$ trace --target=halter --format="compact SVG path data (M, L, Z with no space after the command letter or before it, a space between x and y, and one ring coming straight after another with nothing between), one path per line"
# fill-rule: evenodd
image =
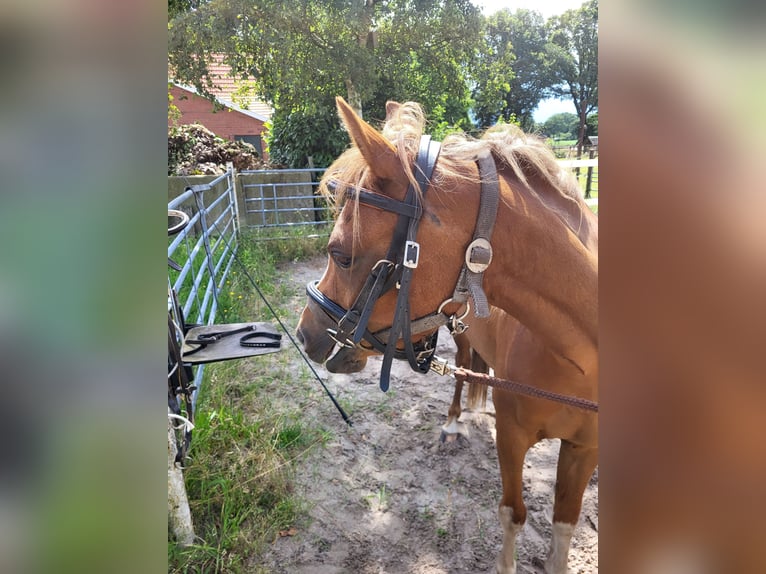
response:
M429 372L436 347L439 326L447 325L453 334L462 333L466 328L462 321L470 310L468 295L472 296L477 306L476 316L488 316L489 310L482 288L482 277L492 258L492 249L489 243L496 213L499 194L494 162L488 153L478 159L482 183L482 190L479 217L473 239L466 251L465 261L452 297L442 303L436 312L414 320L410 319L409 294L412 272L419 264L420 246L415 239L423 210L415 187L410 183L403 202L362 188L358 190L357 201L399 215L386 258L376 263L351 308L347 310L318 291L318 280L307 284L307 294L337 325L337 329L328 329L328 335L342 348L355 348L363 340L383 355L380 383L381 390L388 391L392 359L407 359L412 369L421 373ZM415 180L424 200L428 189L441 146L428 136L422 136L415 165ZM399 290L392 327L371 334L366 328L374 306L378 299L395 286ZM460 317L442 312L447 303L465 303L465 311ZM433 330L433 333L413 343L412 334ZM402 339L404 350L397 349L397 342Z

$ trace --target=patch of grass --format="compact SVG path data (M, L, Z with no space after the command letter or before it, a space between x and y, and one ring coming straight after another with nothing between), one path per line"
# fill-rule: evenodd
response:
M300 260L324 252L332 226L328 223L314 226L299 226L292 228L276 228L256 229L246 232L246 236L250 241L265 245L274 260L279 262Z
M430 521L434 520L435 516L434 510L429 506L425 506L420 510L420 514L423 519L426 520Z
M263 549L264 545L276 538L279 531L290 527L300 521L304 504L293 494L291 461L295 455L321 441L321 436L294 424L285 424L284 418L246 415L241 405L226 397L227 393L218 386L200 402L190 460L185 471L186 485L196 531L200 543L186 550L180 550L173 546L169 554L170 572L239 572L245 567L247 558Z

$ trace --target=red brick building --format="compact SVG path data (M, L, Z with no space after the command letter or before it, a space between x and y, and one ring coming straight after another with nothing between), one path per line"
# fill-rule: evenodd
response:
M266 160L262 138L264 134L264 125L271 117L273 110L266 104L251 95L241 95L242 82L229 75L230 68L221 62L209 66L211 78L216 86L212 91L222 109L215 110L215 105L207 99L197 94L196 90L192 87L171 81L170 93L173 98L173 103L181 113L181 117L175 123L179 125L198 123L204 126L221 138L232 140L242 140L252 144ZM168 127L174 123L168 118Z

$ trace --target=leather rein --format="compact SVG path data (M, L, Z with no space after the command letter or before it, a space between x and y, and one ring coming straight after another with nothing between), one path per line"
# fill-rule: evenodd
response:
M477 224L473 239L466 251L465 261L452 297L442 303L437 311L411 321L409 295L413 270L419 265L420 246L416 239L423 208L421 204L429 188L441 145L422 135L415 164L415 178L420 192L410 183L403 202L359 187L355 199L360 203L395 213L399 216L386 257L374 265L364 285L350 309L346 310L319 291L317 280L307 284L307 294L337 325L337 329L328 329L329 336L342 348L354 348L364 341L383 355L380 382L380 389L386 392L389 387L392 359L407 359L414 372L425 373L430 370L436 347L439 327L446 324L452 334L462 333L466 328L462 321L470 309L468 298L473 296L476 316L488 316L489 308L482 287L482 277L492 258L492 249L489 242L494 224L499 196L497 177L494 161L488 152L477 159L482 182L481 202ZM368 332L367 325L376 301L394 287L398 290L395 312L391 328L373 333ZM442 311L448 303L463 303L466 309L462 315L448 315ZM412 342L412 334L434 331L416 342ZM397 343L401 340L404 349L397 349Z

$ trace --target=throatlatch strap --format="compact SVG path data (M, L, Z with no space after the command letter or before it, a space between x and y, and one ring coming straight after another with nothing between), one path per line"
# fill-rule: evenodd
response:
M492 257L492 250L490 242L496 217L499 200L499 187L495 163L490 152L480 155L478 160L481 182L480 207L473 239L466 252L465 260L452 297L455 302L466 302L469 294L473 299L476 317L487 317L489 313L489 306L482 286L484 270L488 267Z

